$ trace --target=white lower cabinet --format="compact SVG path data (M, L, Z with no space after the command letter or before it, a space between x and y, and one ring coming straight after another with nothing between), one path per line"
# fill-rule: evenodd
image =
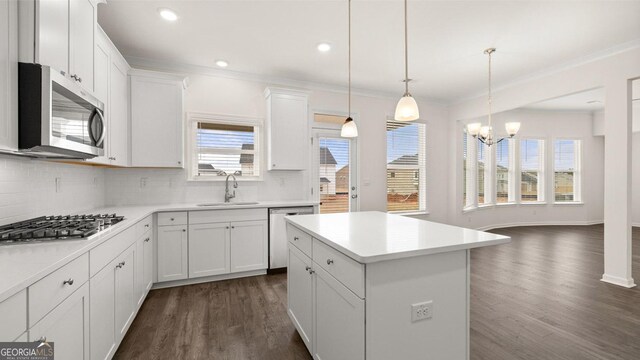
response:
M242 222L231 222L231 245L230 249L231 255L231 273L240 272L253 270L266 269L268 260L267 221L244 221Z
M320 268L316 266L315 287L315 343L313 355L315 359L338 359L365 360L365 312L364 301L326 272Z
M136 260L135 264L136 280L136 292L135 296L137 301L137 305L138 309L142 305L147 293L151 287L153 282L153 249L152 232L150 229L136 241Z
M212 224L198 224L189 226L189 278L226 274L230 272L230 223L214 223Z
M158 282L188 279L188 246L187 225L173 225L171 226L158 226L157 250Z
M290 246L288 252L287 289L296 289L293 291L288 291L288 313L309 351L313 352L312 346L313 336L313 309L314 293L313 274L311 270L312 264L312 260L293 246Z
M55 355L56 359L73 359L75 360L90 359L89 346L89 336L90 332L89 325L89 285L86 283L62 302L29 330L29 338L35 341L42 339L55 343Z
M115 272L116 266L120 260L116 259L104 268L90 280L90 328L91 360L103 360L110 359L115 352L116 346L115 305Z
M135 245L133 245L120 256L121 260L115 267L115 315L116 335L118 342L123 338L135 314L137 300L135 296Z

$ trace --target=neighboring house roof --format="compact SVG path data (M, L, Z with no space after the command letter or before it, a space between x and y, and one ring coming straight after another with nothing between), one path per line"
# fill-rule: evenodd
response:
M240 157L240 164L253 164L254 162L254 154L241 154ZM242 144L242 150L253 150L254 148L254 144Z
M337 162L334 157L330 150L326 147L320 147L320 164L323 165L335 165L338 163Z
M328 178L324 177L321 177L320 180L321 183L329 183L331 182Z
M200 163L198 165L198 169L201 170L213 170L215 169L212 164Z
M418 154L414 154L416 155L404 155L390 162L389 161L389 165L410 166L417 167L418 165Z

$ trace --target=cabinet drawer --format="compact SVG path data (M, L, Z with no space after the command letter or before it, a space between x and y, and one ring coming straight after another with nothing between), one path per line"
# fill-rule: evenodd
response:
M188 221L188 217L187 212L167 212L163 213L158 213L158 226L186 225Z
M299 249L305 254L310 257L312 253L312 237L308 234L294 226L290 224L287 224L287 238L288 242L294 245Z
M152 216L147 217L136 224L136 239L137 239L143 236L147 231L151 230L152 226Z
M189 224L203 224L225 222L246 221L267 220L268 217L267 208L254 208L252 209L211 210L201 211L189 211Z
M361 298L365 298L364 287L364 265L357 262L336 250L323 243L319 240L313 238L313 260L316 263Z
M75 291L81 287L89 278L89 255L86 253L50 274L33 285L29 287L29 327L33 326L50 311Z
M90 276L92 277L130 246L130 245L134 243L136 239L135 234L135 225L114 236L95 248L91 250L89 254L90 258Z
M0 327L0 342L8 342L14 340L27 330L27 291L25 289L0 303L0 317L2 324Z

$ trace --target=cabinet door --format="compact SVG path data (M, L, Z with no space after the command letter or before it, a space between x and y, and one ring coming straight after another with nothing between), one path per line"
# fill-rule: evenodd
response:
M132 245L119 257L120 261L117 266L115 272L115 315L116 335L117 343L123 338L130 323L133 320L136 302L135 295L135 245Z
M315 306L315 336L314 343L315 347L314 354L314 359L337 359L364 360L365 344L365 330L364 301L357 296L334 278L316 265L315 288L316 301Z
M16 0L9 1L0 1L0 114L0 149L16 150L18 147L18 120L17 109L18 103L17 94L18 82L17 84L18 44L18 19L17 10L18 4Z
M153 282L153 270L154 248L154 243L152 237L152 232L150 231L147 237L143 241L143 282L145 294L151 289Z
M157 252L158 282L186 279L188 276L188 241L186 225L178 225L176 226L162 226L158 227Z
M109 108L109 79L110 57L110 44L103 33L97 32L94 56L94 95L105 104L105 119L107 128L107 132L104 144L104 155L87 160L87 162L102 164L110 164L109 153L110 152L109 143L111 138L110 134L111 124L111 116Z
M267 250L267 221L247 221L243 222L231 222L230 264L232 273L254 270L265 269L267 268L268 255Z
M268 133L268 170L302 170L307 168L308 164L308 114L307 97L303 95L272 94L270 98L269 110Z
M212 224L198 224L189 226L189 278L194 278L213 275L226 274L230 272L230 223L214 223Z
M49 66L54 69L60 71L69 72L69 0L38 0L36 4L39 22L36 25L37 36L35 40L36 45L35 62ZM93 51L92 44L90 50Z
M183 116L182 103L183 99L182 82L173 80L143 76L131 76L131 165L135 167L183 167Z
M136 243L136 261L135 265L136 287L136 295L137 304L136 308L139 308L142 304L149 289L150 289L152 281L153 256L152 251L152 242L151 240L152 232L148 231L145 235L138 239Z
M109 98L110 102L109 107L110 126L109 133L110 138L109 145L109 152L111 159L111 164L119 166L128 166L128 160L129 118L128 115L129 105L128 101L129 97L128 74L128 64L115 54L112 53L110 67L110 93Z
M116 265L119 260L115 260L104 268L90 280L90 338L91 360L102 360L111 359L116 349L115 306L115 277Z
M287 278L288 314L298 331L309 351L312 352L313 326L313 277L311 273L311 259L298 250L293 246L289 245Z
M96 13L94 6L91 0L69 0L69 47L70 55L69 72L71 76L75 75L81 80L77 80L84 88L90 91L94 91L94 42L96 25L96 21L95 17ZM42 3L49 0L41 0Z
M29 330L29 338L33 341L46 338L46 340L55 343L55 359L61 359L88 360L90 355L89 352L89 284L86 283L66 299L40 321Z

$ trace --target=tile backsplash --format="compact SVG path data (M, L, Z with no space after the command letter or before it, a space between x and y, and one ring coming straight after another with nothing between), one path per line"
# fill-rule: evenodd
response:
M107 205L137 205L179 203L193 203L216 202L224 201L225 185L224 181L211 182L187 181L186 172L182 169L107 169L105 177L107 200ZM302 171L280 171L278 172L266 172L262 181L239 181L239 185L236 191L236 198L232 201L289 200L299 200L308 198L305 189L309 187L306 172Z
M105 170L97 167L67 164L0 155L0 225L23 220L37 216L75 213L105 206Z

